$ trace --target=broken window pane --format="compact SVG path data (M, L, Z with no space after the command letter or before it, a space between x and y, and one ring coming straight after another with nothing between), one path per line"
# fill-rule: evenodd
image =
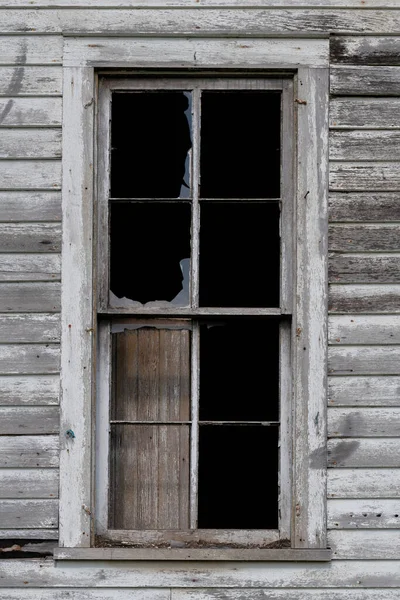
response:
M229 202L213 203L202 202L201 208L200 251L200 305L214 307L279 307L280 283L280 259L279 208L278 203L233 203Z
M115 198L186 198L190 196L190 179L189 174L190 166L189 153L191 146L191 94L187 92L154 92L114 93L112 97L111 176L111 196Z
M252 425L202 425L199 434L199 483L198 528L247 529L276 529L278 525L278 428Z
M229 321L202 324L200 330L200 421L277 421L279 417L279 323L274 320L257 320L240 318Z
M111 203L110 243L110 305L114 307L139 307L145 304L149 306L164 306L170 304L177 306L187 306L189 302L190 243L191 206L186 203Z
M262 91L218 92L207 92L202 93L201 113L201 198L278 198L280 194L280 131L281 123L280 108L281 98L280 94Z

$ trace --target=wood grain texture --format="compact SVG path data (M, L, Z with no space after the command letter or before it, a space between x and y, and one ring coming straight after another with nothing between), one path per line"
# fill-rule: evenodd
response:
M365 98L357 96L343 98L337 97L331 99L330 106L330 126L333 128L339 127L348 128L379 128L388 129L392 128L399 129L398 113L400 105L400 98Z
M400 528L400 499L380 499L372 500L336 499L328 501L328 528L333 530L348 529L396 529Z
M350 315L346 316L331 316L329 320L329 343L332 345L350 344L355 345L365 345L369 344L373 345L396 344L400 344L400 317L395 315L381 315L371 316Z
M22 435L59 433L59 408L55 406L33 407L21 406L23 407L0 407L0 435Z
M4 406L15 405L57 405L59 401L59 374L52 375L32 375L0 376L0 405Z
M137 8L196 7L221 7L225 6L232 7L247 7L243 0L200 0L200 3L195 0L140 0L140 3L136 0L97 0L96 5L99 8L126 8L130 7ZM308 8L318 9L325 8L360 8L360 0L355 0L252 0L251 7L276 8L285 7L301 9ZM31 8L35 7L42 8L70 8L79 7L87 8L88 4L87 0L3 0L2 8ZM364 8L375 9L379 9L398 8L397 0L365 0Z
M11 190L6 192L0 192L0 222L17 222L21 221L25 222L46 221L52 222L55 221L61 221L61 192L44 191L42 192L28 191L22 192Z
M60 338L60 319L58 314L17 314L13 315L5 314L0 314L0 343L35 343L58 342Z
M23 252L42 253L60 252L61 248L61 225L57 223L26 223L9 223L5 224L0 224L0 252L8 253L11 252Z
M8 588L1 590L5 600L66 600L66 594L65 590L50 589L30 590L21 590ZM118 589L118 598L121 600L171 600L171 594L169 590L155 589L138 589L124 590ZM75 588L70 590L72 600L115 600L115 590L99 589L82 589L80 590ZM388 596L388 600L397 600L400 596ZM378 596L375 600L381 600ZM340 600L335 598L333 600Z
M61 281L61 257L57 254L14 254L0 254L0 281L8 282L17 281Z
M59 462L59 439L58 435L36 435L32 436L0 436L0 467L15 468L57 467Z
M0 347L0 374L37 374L57 373L60 368L60 350L59 345L53 344L13 344L2 344Z
M0 162L0 188L4 190L7 189L61 189L61 162L56 160L52 161L40 161L42 160L29 161L23 160L15 161L4 160Z
M42 540L49 540L54 542L53 547L57 544L58 533L58 529L0 529L0 540L22 540L26 541L25 549L30 544L35 545L43 543L43 547L46 542L42 542Z
M0 71L0 96L13 97L20 95L27 96L59 96L62 92L62 71L61 67L41 67L23 66L5 67L3 66Z
M383 161L400 160L400 131L382 130L361 130L348 131L342 130L332 130L329 137L330 145L330 159L342 161L376 161L381 160Z
M400 469L383 468L381 469L362 469L358 468L354 469L328 469L327 498L361 498L365 499L378 498L400 498Z
M1 130L0 145L0 159L27 159L32 158L37 159L41 158L52 159L61 157L61 130L53 128L51 129L21 129L13 128L7 129L5 128Z
M0 469L0 498L5 499L14 499L19 498L23 499L48 498L58 498L58 469Z
M399 164L395 162L391 163L356 163L332 162L330 165L330 190L335 191L396 191L400 190L400 173Z
M393 437L400 436L400 408L344 408L332 407L328 409L328 436L333 438L338 437Z
M330 311L338 313L396 313L400 312L400 285L349 285L331 284L329 296L329 307Z
M328 370L330 374L343 375L395 375L400 374L400 346L360 346L356 347L348 346L330 346L328 354Z
M359 224L355 225L345 224L338 224L329 226L329 250L335 252L400 252L400 224Z
M329 531L328 538L334 559L359 560L389 560L387 559L398 560L400 557L400 537L398 531L383 530L379 531L373 530L361 530L357 531Z
M27 283L19 283L0 283L0 312L11 312L15 313L26 312L60 312L60 284L55 282Z
M19 36L1 36L0 41L0 65L49 65L62 64L62 40L61 36L30 36L23 35Z
M354 377L350 376L346 377L330 377L328 381L328 405L333 406L400 406L400 377L396 376L362 376Z
M0 500L0 528L4 529L19 528L56 528L58 523L58 500L54 499L38 500L16 500Z
M331 37L330 42L330 58L332 63L359 65L396 66L400 65L400 40L398 36L384 36L380 37L374 36L363 37L342 36L338 37Z
M330 87L330 92L334 95L367 96L397 96L400 92L400 67L392 66L336 66L331 68Z
M38 98L19 98L15 97L3 98L0 97L0 125L4 127L52 127L61 125L61 98L50 98L46 97Z
M378 254L374 255L368 254L336 254L332 253L329 258L329 282L334 283L354 284L356 283L365 284L372 283L379 284L398 283L400 275L400 254Z
M400 590L392 589L364 589L360 590L350 589L336 589L330 588L329 591L322 589L269 589L265 588L255 589L229 589L225 588L215 589L208 589L191 590L179 589L173 590L171 600L280 600L326 600L327 594L329 594L329 600L398 600L400 597ZM9 600L20 600L19 596L11 596ZM47 596L43 596L43 600L48 600ZM54 595L55 600L59 600L58 596ZM76 600L83 600L78 595ZM31 600L31 596L27 596L27 600Z
M383 222L400 221L400 193L396 192L392 193L380 193L372 194L367 192L361 193L349 193L331 192L329 199L329 219L331 223L336 222L363 222L378 221Z
M376 468L386 467L384 468L400 467L400 438L386 438L383 443L382 439L364 438L353 438L351 439L332 439L328 441L328 467Z

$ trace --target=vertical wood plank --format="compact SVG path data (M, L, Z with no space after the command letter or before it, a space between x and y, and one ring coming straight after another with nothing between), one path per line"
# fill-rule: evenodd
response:
M326 388L327 340L327 216L328 194L328 92L329 88L328 69L301 69L298 73L297 105L298 119L298 153L297 162L298 184L297 207L297 253L296 318L293 329L295 396L294 499L294 530L293 543L295 547L324 547L326 543Z
M61 412L60 453L60 547L90 547L91 529L91 440L92 433L91 414L93 360L92 250L93 210L93 136L94 114L94 73L92 68L65 68L63 85L64 93L63 104L63 183L62 204L63 220L62 265L63 280L62 291L62 335Z

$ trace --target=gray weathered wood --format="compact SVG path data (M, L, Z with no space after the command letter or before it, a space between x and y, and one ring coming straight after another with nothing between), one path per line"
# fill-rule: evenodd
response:
M0 41L0 64L5 65L49 65L62 64L62 40L61 36L31 36L1 36Z
M382 530L383 531L369 530L360 530L358 531L330 531L328 535L329 544L332 549L332 557L336 559L359 560L380 560L389 559L396 560L400 559L400 537L398 531Z
M59 400L59 375L55 374L53 375L25 375L9 376L11 375L0 376L0 405L57 405Z
M400 590L392 589L364 589L360 590L350 589L338 589L330 588L329 591L322 589L287 589L283 590L262 588L258 589L231 589L227 588L213 589L202 589L194 590L176 589L172 590L172 595L171 600L282 600L326 600L328 594L330 600L398 600L400 597ZM18 595L12 595L9 600L23 600ZM55 591L54 600L60 600ZM32 596L26 596L26 600L32 600ZM43 596L43 600L48 600L48 596ZM77 600L83 600L80 596L76 596ZM91 600L91 596L87 595L87 600Z
M58 500L54 499L38 500L21 500L0 500L0 528L56 528L58 523Z
M37 540L47 540L56 541L58 538L58 529L0 529L0 539L5 540L22 540L26 541L27 546L30 540L32 540L32 544L38 544ZM53 547L57 545L57 542L53 544Z
M395 315L381 315L371 316L349 315L347 316L331 316L329 320L329 341L330 345L347 344L363 345L370 344L378 345L389 344L400 344L400 317Z
M38 435L34 436L0 436L0 467L15 468L56 467L57 467L59 462L59 437L56 435Z
M0 343L33 343L58 342L60 338L60 320L59 315L55 314L0 314Z
M400 285L332 285L331 283L329 297L329 308L332 312L341 313L400 313Z
M0 312L60 312L60 284L55 282L40 283L0 283Z
M0 498L4 499L29 498L58 498L58 469L36 469L0 469Z
M400 406L400 377L396 376L384 377L374 376L350 377L330 377L328 383L328 404L332 406Z
M330 160L371 161L384 160L382 161L400 160L400 131L382 130L354 130L350 131L340 130L332 130L329 137L330 143Z
M26 344L20 344L16 345L8 344L0 344L0 374L37 374L55 373L59 371L60 353L59 345L53 344L34 344L30 345Z
M13 67L2 67L0 73L0 96L13 97L20 95L29 96L52 96L61 95L62 87L62 71L61 67L48 66L44 67L20 66Z
M330 88L331 94L357 96L397 96L400 92L400 67L394 66L357 66L337 66L331 68Z
M0 161L0 189L60 189L61 185L61 162L57 160L47 161L36 160L34 161L26 161L22 160L16 161Z
M0 192L0 222L16 222L21 221L25 222L46 221L61 221L61 196L60 192L43 191L43 192L28 191L22 192L9 190L8 192Z
M400 408L343 408L331 407L328 411L328 437L393 437L400 436Z
M59 432L59 408L56 406L30 407L22 406L24 407L0 407L0 435L13 435L50 434Z
M400 467L400 438L385 438L384 443L382 439L360 438L338 440L334 439L328 440L328 467L359 467L363 468L378 467Z
M394 128L399 129L398 113L400 105L400 98L366 98L354 96L356 97L336 98L332 98L330 105L330 127L357 128L380 128L387 129Z
M331 192L329 199L329 218L331 223L336 221L343 222L357 222L379 221L383 222L388 221L400 221L400 193L396 192L392 193L381 193L371 194L367 192L361 193L349 193Z
M360 346L356 347L346 346L337 346L335 347L330 347L328 354L328 369L329 373L339 375L395 375L400 374L400 346Z
M42 252L47 253L56 252L60 252L61 248L61 226L57 223L21 223L15 224L8 223L6 224L0 224L0 252L27 252L38 253Z
M342 36L338 37L333 36L330 40L330 58L332 63L359 65L366 65L393 66L400 65L400 40L398 36L394 37L387 36L379 37L374 36L352 37L346 37Z
M65 590L50 589L30 590L25 589L21 590L8 588L1 591L5 600L66 600L67 596ZM171 592L166 589L138 589L124 590L118 589L118 598L121 600L171 600ZM116 590L98 589L74 589L70 591L72 600L115 600ZM360 600L357 598L345 598L334 596L331 600ZM387 600L398 600L399 596L392 595L387 596ZM288 597L287 600L297 600L298 596L294 597ZM373 600L382 600L377 595ZM369 595L366 600L370 599Z
M400 190L400 172L399 163L394 162L392 163L354 163L332 162L330 166L330 189L333 191L396 191Z
M57 254L0 254L0 281L10 282L15 281L60 281L61 277L61 257Z
M336 530L343 529L396 529L400 528L400 499L392 500L386 499L372 500L337 499L328 501L328 528Z
M400 277L400 254L378 254L374 255L368 254L336 254L332 253L329 258L329 281L332 283L374 283L378 284L397 283ZM347 245L351 245L351 240L347 240ZM371 246L375 242L371 239ZM342 230L342 236L346 232ZM390 244L390 240L388 240L388 245Z
M0 141L0 158L12 159L47 158L57 158L61 157L61 130L53 128L49 129L20 129L12 128L8 129L4 128L1 132Z
M381 468L381 469L358 469L329 469L328 473L327 492L328 498L400 498L400 469Z
M8 127L14 126L21 127L52 127L61 125L61 98L51 98L47 97L37 98L0 98L0 125Z
M175 6L178 7L206 7L231 6L246 7L244 0L202 0L202 3L198 4L197 0L97 0L96 6L100 8L126 8L130 7L137 8L159 8ZM252 0L251 7L259 7L268 8L275 7L295 8L299 9L310 8L318 9L325 8L360 8L360 4L359 0ZM87 8L88 4L87 0L3 0L2 8L30 8L34 7L47 8L67 8L80 7ZM373 9L374 8L386 9L391 8L398 8L397 0L365 0L365 8Z
M338 224L329 226L329 250L337 252L368 252L372 251L381 252L386 252L391 251L395 252L400 250L400 224L359 224L355 225L351 224Z

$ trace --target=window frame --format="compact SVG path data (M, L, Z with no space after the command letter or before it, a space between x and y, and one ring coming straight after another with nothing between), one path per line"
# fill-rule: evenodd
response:
M209 40L174 38L165 43L162 55L153 40L119 39L102 39L98 45L94 39L65 38L64 51L63 147L62 344L60 462L60 549L55 558L74 558L74 549L90 548L94 543L95 501L93 467L95 462L94 427L95 370L97 337L93 288L96 277L94 251L97 234L94 230L96 185L94 166L96 162L96 120L98 77L100 73L117 74L117 69L185 69L214 70L219 65L231 74L263 71L277 77L283 72L292 74L294 85L295 158L294 167L296 180L294 222L294 312L292 328L293 410L293 483L290 512L292 550L273 549L275 560L329 560L326 548L326 426L327 300L328 80L328 39L257 39L245 46L240 40L223 39Z

